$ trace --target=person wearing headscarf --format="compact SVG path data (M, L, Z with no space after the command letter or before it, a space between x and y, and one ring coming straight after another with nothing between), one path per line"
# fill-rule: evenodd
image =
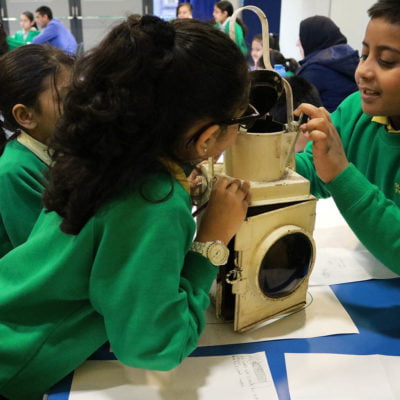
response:
M299 45L303 58L300 62L300 68L296 74L305 79L317 87L323 106L330 112L334 111L341 101L349 95L357 90L357 86L355 82L354 75L359 60L359 56L357 51L347 44L347 39L341 32L339 28L330 18L323 16L312 16L301 21L299 33Z

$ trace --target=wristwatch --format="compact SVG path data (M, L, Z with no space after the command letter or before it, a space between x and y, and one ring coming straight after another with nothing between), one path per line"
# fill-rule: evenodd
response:
M200 242L194 241L190 249L192 251L199 253L205 257L208 258L211 263L216 266L224 265L227 263L229 255L229 249L222 241L216 240L217 241Z

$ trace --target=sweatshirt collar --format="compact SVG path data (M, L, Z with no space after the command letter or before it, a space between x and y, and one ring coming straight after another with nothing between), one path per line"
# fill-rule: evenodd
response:
M375 122L386 126L387 131L390 133L400 133L400 130L395 130L391 125L389 120L387 116L375 116L373 117L372 118L372 122Z
M182 167L178 165L178 164L174 162L169 160L163 159L162 162L168 169L172 175L183 187L190 195L190 189L188 179Z
M221 22L221 30L224 31L226 26L230 20L232 18L228 17L222 24Z
M17 137L17 141L27 148L33 153L42 161L47 165L49 166L51 162L50 155L49 157L48 151L48 147L42 143L38 141L29 135L25 132L21 130L20 134Z

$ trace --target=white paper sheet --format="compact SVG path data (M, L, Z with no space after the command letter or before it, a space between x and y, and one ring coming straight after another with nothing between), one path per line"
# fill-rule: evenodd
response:
M400 400L400 385L398 377L400 376L400 357L393 356L371 355L318 354L285 354L286 365L290 395L292 400Z
M399 276L386 267L375 258L366 249L351 250L329 247L325 248L317 247L316 262L309 281L309 286L320 285L327 285L374 279L385 279L398 278Z
M324 199L317 202L317 213L315 229L313 236L316 243L317 252L314 268L309 281L309 285L328 285L348 282L361 281L372 279L387 279L400 277L380 262L363 246L344 220L332 199Z
M258 400L262 399L279 400L271 375L264 352L259 353L223 356L203 357L190 357L184 360L180 366L168 372L152 371L127 367L117 361L86 361L74 374L69 400L215 400Z
M244 333L238 333L233 331L233 324L217 320L215 314L215 310L212 305L206 312L206 318L207 322L205 330L199 340L199 346L206 346L253 342L283 339L307 338L339 334L343 334L360 333L354 323L333 292L329 287L317 286L309 289L307 297L307 304L305 308L290 315L267 322Z

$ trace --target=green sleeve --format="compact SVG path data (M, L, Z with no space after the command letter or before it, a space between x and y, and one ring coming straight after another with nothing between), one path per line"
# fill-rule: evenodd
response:
M18 47L25 45L25 42L22 40L18 40L12 37L8 36L6 38L9 49L9 51L10 51Z
M44 178L40 171L26 167L15 168L7 172L0 175L0 214L7 236L13 248L26 241L37 219L42 208L41 196L44 188ZM38 162L46 169L45 163Z
M162 370L168 370L176 366L197 347L198 339L205 325L204 311L209 305L208 291L218 271L207 259L196 253L188 251L193 238L195 227L186 195L177 198L176 193L178 189L176 184L174 197L160 203L141 203L140 207L133 204L125 206L114 212L112 219L107 222L107 229L100 242L94 262L90 285L90 295L93 306L104 318L107 334L116 357L124 364L139 368ZM140 215L134 211L140 208ZM113 238L123 237L118 241Z
M237 23L235 23L235 42L238 46L244 55L247 55L248 50L245 42L243 30L241 26ZM229 35L229 31L230 21L228 21L228 22L225 26L225 33Z
M386 266L395 272L400 274L400 209L393 201L389 200L377 186L370 183L366 177L351 163L347 168L332 181L328 185L337 206L343 216L348 224L359 239L370 252Z
M25 42L27 43L31 43L34 37L38 36L40 33L40 31L38 31L30 30L27 37Z
M26 44L31 43L32 39L36 36L40 34L40 31L34 30L30 30L28 33L28 34L24 40L24 32L23 30L19 30L12 36L10 37L15 40L15 43L19 46Z
M248 52L247 46L245 42L243 30L239 24L237 22L235 25L235 39L236 43L239 47L244 55L246 56Z
M15 34L10 37L18 41L22 42L24 41L23 36L23 32L24 31L20 30L16 32L15 33Z

